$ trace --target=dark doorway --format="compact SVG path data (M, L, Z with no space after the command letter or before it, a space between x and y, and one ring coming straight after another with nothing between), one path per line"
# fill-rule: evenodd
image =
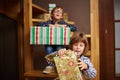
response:
M19 79L18 74L19 76L18 69L18 49L17 42L18 44L17 40L18 42L17 37L17 21L14 20L2 14L0 14L0 70L1 76L0 80L17 80Z

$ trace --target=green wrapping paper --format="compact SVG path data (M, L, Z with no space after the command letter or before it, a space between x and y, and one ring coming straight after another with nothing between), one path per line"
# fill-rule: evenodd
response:
M43 27L33 26L32 28L31 26L30 33L30 44L39 45L40 44L55 45L69 45L70 39L70 28L62 27Z
M68 50L66 54L65 54L63 58L62 56L62 58L58 56L56 57L54 57L54 61L56 66L59 77L60 80L84 80L82 73L79 69L77 62L77 58L74 52L70 50Z

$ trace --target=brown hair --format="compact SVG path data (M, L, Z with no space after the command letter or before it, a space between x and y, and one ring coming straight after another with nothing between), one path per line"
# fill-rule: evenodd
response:
M75 32L74 33L71 38L70 45L71 50L73 45L74 44L79 42L83 42L85 44L85 48L83 54L83 55L86 54L87 50L88 52L89 47L88 40L86 36L83 32L77 32L79 31Z
M53 8L51 12L51 19L53 19L53 16L52 16L55 10L60 8L61 10L62 8L62 10L63 12L63 10L63 8L59 6L57 6ZM61 15L63 15L64 12L61 13L63 14Z

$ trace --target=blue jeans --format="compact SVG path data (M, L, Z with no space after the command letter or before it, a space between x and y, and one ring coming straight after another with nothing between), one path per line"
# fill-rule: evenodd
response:
M63 48L65 48L65 46L61 45L45 45L45 51L47 55L59 50ZM47 62L48 66L52 66L55 65L51 62Z
M65 46L63 45L45 45L45 51L47 55L54 52L59 50L63 48L65 48Z

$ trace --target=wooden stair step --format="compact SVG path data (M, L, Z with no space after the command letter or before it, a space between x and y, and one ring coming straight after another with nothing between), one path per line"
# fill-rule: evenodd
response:
M26 77L57 77L57 73L53 73L47 74L42 73L42 71L38 70L32 70L34 71L27 72L23 75Z

